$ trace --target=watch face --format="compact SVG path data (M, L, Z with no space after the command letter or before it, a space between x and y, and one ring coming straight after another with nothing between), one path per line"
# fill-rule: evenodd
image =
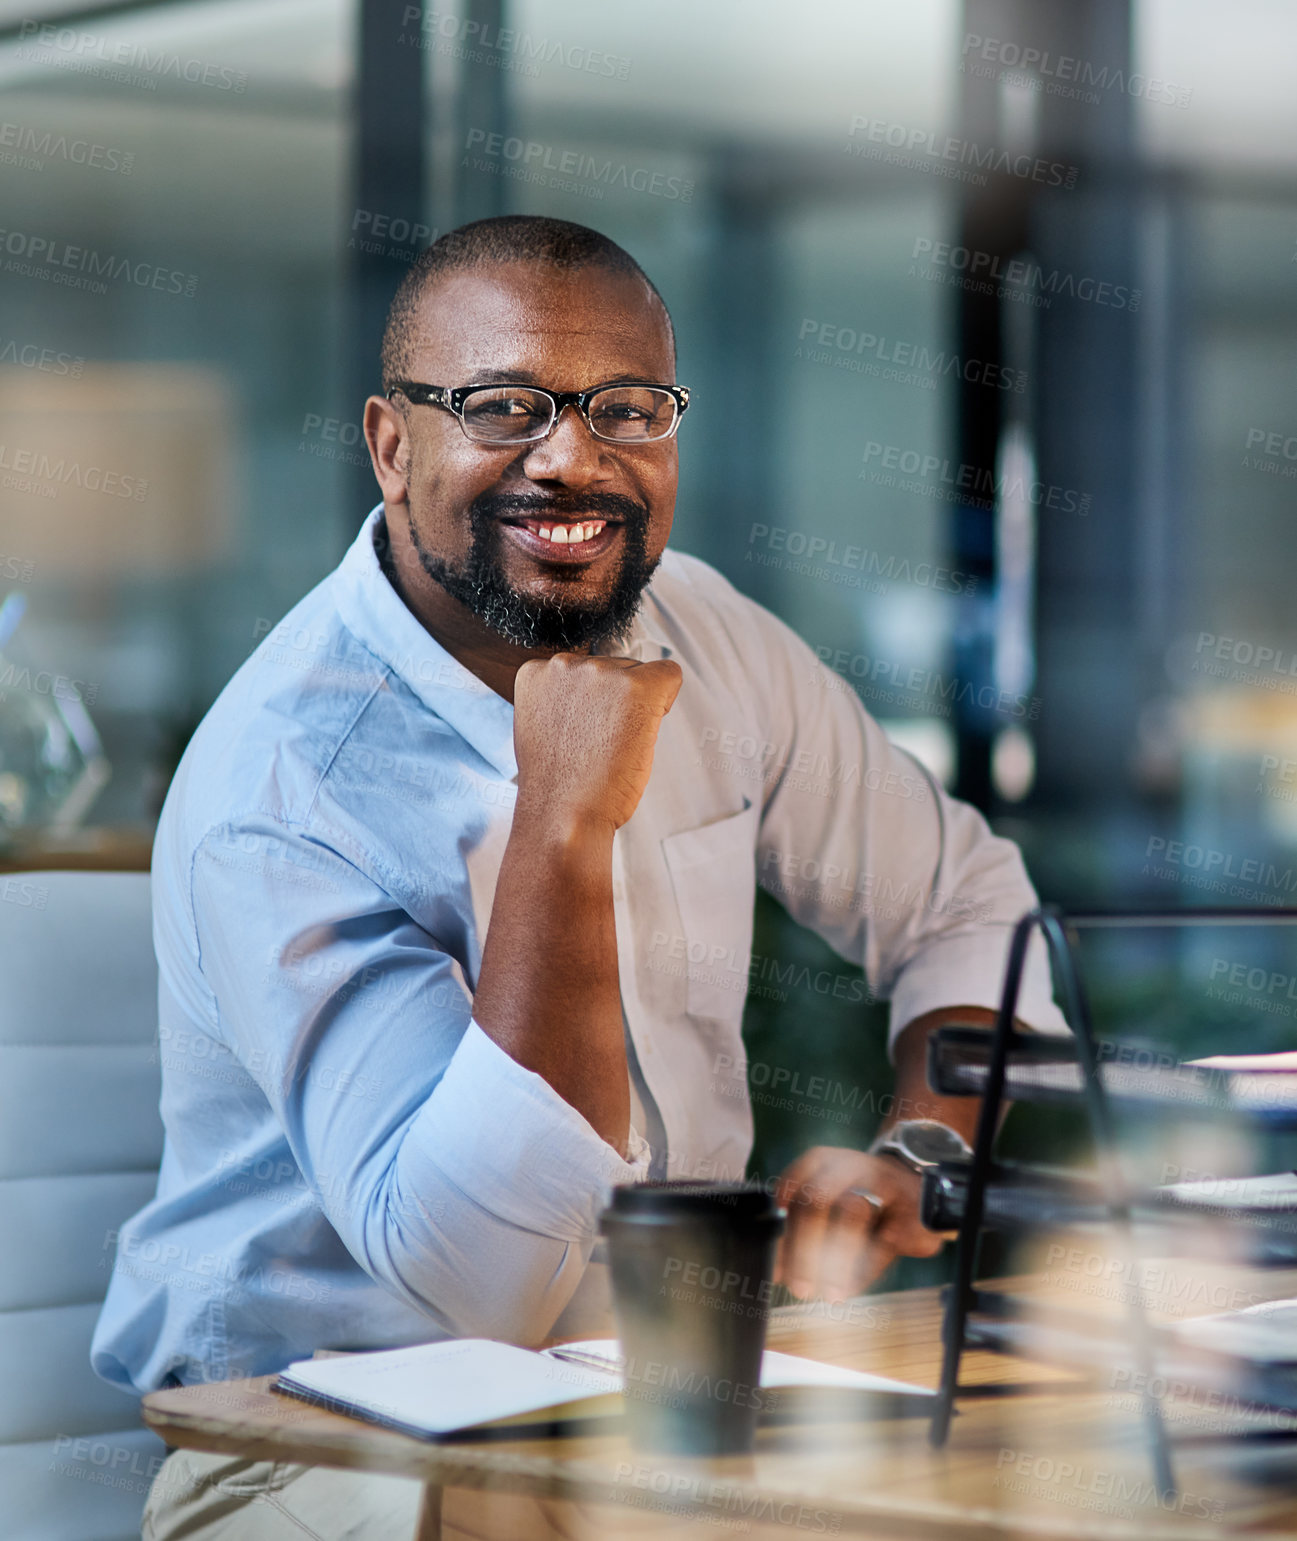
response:
M902 1125L895 1132L899 1144L918 1161L925 1164L966 1159L969 1151L961 1137L947 1126L936 1121L914 1121Z

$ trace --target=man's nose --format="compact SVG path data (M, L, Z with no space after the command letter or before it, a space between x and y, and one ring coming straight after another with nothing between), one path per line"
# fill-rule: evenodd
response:
M601 442L592 433L576 406L569 403L561 410L548 437L531 446L523 462L523 471L532 481L556 480L571 485L587 484L600 474L605 451Z

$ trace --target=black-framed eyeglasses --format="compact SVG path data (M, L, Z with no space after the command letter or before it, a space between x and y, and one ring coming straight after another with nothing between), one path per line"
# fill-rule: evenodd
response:
M465 436L478 443L519 444L545 439L553 429L560 413L568 404L577 407L594 437L612 443L643 443L672 438L690 399L689 388L644 381L605 382L578 392L556 392L525 384L476 384L453 388L399 380L386 393L389 400L399 392L413 403L440 407L457 415Z

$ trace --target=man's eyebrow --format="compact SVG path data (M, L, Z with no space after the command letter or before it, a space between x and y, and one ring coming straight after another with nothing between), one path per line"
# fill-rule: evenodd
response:
M635 382L641 381L651 378L645 375L624 372L619 374L608 377L605 381L599 382L609 384Z
M545 387L545 383L539 375L526 369L510 370L481 370L473 372L470 384L525 384ZM646 379L644 375L631 372L622 372L597 381L592 381L589 385L637 382Z
M474 370L470 383L493 384L505 384L512 383L538 385L542 383L537 375L527 369L501 370Z

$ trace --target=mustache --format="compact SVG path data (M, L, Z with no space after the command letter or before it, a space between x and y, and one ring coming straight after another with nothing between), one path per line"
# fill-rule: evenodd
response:
M548 495L521 493L484 493L474 500L469 511L474 528L503 520L529 517L567 520L600 517L632 526L646 524L649 516L647 506L626 495L609 492L592 491L565 495Z

